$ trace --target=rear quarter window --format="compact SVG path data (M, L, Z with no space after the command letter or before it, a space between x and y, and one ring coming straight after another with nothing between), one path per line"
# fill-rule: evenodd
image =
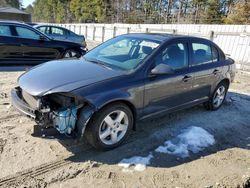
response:
M63 29L55 27L51 27L51 34L60 35L65 35L65 31Z
M219 54L217 49L213 46L212 47L212 61L215 62L219 61Z

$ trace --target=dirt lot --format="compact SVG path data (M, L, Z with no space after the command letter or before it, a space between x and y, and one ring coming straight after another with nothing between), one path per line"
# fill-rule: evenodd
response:
M79 142L65 136L58 135L52 131L44 130L38 130L34 122L15 111L11 105L9 95L10 89L16 85L17 77L23 72L0 72L0 186L7 187L118 187L250 187L250 81L250 74L238 73L234 82L231 86L225 103L220 110L212 112L207 111L201 106L196 107L153 120L140 122L137 131L133 132L125 144L114 150L106 152L97 152L83 141ZM214 136L215 142L214 144L197 153L190 152L189 157L183 158L169 154L158 153L154 151L158 146L162 145L164 141L173 139L184 129L193 126L202 128ZM117 165L122 159L137 156L145 157L150 154L155 155L144 171L136 171L134 167L124 168Z

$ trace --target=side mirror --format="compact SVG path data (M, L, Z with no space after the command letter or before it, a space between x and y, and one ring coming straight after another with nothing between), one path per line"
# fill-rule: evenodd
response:
M151 75L164 75L173 74L174 72L174 70L169 66L165 64L160 63L162 64L159 64L154 68L151 70Z

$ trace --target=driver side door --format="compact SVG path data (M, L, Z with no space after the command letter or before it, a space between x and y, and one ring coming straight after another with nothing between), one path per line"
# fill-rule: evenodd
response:
M144 107L143 115L145 119L145 117L149 117L152 115L160 114L161 112L172 111L176 109L186 105L193 100L192 94L193 74L189 69L189 64L188 45L187 41L183 41L178 42L174 42L169 44L154 58L152 68L160 64L166 64L173 70L173 74L151 75L149 74L146 80L145 86ZM151 70L148 71L151 72Z

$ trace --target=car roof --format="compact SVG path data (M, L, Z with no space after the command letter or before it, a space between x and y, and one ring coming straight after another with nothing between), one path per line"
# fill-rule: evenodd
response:
M43 24L38 24L33 27L53 27L60 28L68 30L68 29L65 28L60 26L55 25Z
M124 34L123 36L139 37L140 38L151 40L155 40L161 42L173 39L199 39L204 41L204 40L209 42L210 41L204 38L197 37L184 35L173 34L161 33L130 33L128 34Z
M0 24L3 23L4 24L17 25L21 25L30 26L24 22L9 20L1 20L0 18Z
M14 21L8 20L1 20L0 18L0 24L3 23L4 24L13 25L17 26L15 25L24 26L25 26L34 30L36 30L37 33L38 31L38 33L43 35L47 37L47 38L51 38L50 37L38 30L30 25L27 24L23 22Z

